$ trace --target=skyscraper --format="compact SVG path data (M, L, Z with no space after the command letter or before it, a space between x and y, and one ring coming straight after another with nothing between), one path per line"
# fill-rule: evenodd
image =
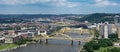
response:
M108 22L104 22L106 23L101 24L99 28L100 37L98 38L103 38L107 39L109 34L112 32L110 30L113 28L110 28L110 24Z
M108 38L108 24L106 22L104 25L104 38Z

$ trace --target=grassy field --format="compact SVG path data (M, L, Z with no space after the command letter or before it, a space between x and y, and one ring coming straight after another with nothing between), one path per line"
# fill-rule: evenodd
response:
M0 45L0 50L13 48L14 47L19 46L15 44L6 44L1 46Z

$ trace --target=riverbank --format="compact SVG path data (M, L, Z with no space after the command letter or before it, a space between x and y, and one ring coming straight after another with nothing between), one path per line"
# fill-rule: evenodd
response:
M22 47L24 47L28 45L26 44L19 45L13 44L6 44L2 46L0 46L0 52L5 51L7 51L15 49Z
M78 51L79 52L81 52L82 48L83 50L83 45Z

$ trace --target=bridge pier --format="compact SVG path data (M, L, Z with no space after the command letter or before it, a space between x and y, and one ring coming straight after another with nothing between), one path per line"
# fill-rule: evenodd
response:
M74 40L71 40L71 44L72 46L74 42L72 41Z
M48 44L48 39L45 39L45 43Z
M41 45L42 41L42 40L40 39L39 41Z
M79 46L81 43L79 40L78 42Z

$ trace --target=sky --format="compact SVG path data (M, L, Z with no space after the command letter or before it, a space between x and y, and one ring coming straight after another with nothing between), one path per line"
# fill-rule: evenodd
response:
M120 13L120 0L0 0L0 14L84 14L99 13Z

